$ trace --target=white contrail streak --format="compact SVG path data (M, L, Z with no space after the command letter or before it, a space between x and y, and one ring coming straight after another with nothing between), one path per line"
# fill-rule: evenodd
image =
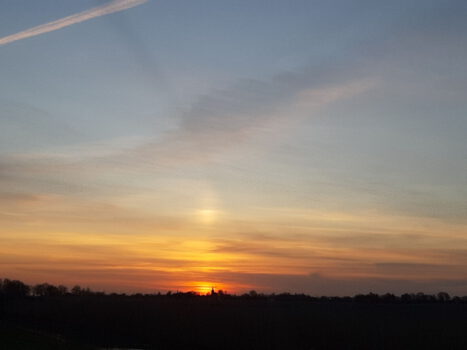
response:
M112 0L110 3L87 10L79 13L62 18L61 19L44 24L1 38L0 39L0 46L20 40L53 31L78 23L94 18L128 9L143 4L149 0Z

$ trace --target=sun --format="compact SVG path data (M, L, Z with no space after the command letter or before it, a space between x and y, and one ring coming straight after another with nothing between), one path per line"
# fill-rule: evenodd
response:
M212 291L219 292L217 291L221 290L225 291L225 285L220 283L212 282L208 282L202 281L204 282L194 282L190 284L191 286L190 285L191 290L192 290L201 295L207 295L211 294Z
M200 286L196 286L196 292L202 295L206 295L211 293L212 289L214 288L213 286L203 285L198 285Z

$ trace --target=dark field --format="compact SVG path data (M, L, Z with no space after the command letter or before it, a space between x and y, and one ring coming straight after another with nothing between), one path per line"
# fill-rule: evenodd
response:
M89 349L93 347L108 347L155 349L424 349L467 349L467 304L462 300L458 302L376 301L353 299L317 299L301 296L263 297L199 296L181 294L169 296L162 295L135 296L106 295L39 297L4 299L1 311L1 349ZM18 345L18 339L25 343Z

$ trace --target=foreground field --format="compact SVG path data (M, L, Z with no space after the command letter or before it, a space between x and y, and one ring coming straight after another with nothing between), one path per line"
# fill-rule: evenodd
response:
M186 296L129 296L93 295L88 296L32 297L13 299L4 304L2 317L16 332L3 330L5 349L87 349L83 344L97 348L180 349L389 349L467 349L467 303L406 303L394 302L376 303L351 300L315 300L298 297L279 298L257 297L253 298ZM18 329L26 329L35 331L18 331ZM26 345L19 345L19 340Z

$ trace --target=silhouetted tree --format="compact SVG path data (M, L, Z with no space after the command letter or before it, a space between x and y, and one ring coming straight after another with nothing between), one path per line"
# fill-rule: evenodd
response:
M74 285L76 286L72 287L71 292L74 295L81 295L81 291L82 291L81 287L78 285Z
M437 295L437 300L441 301L442 302L446 302L450 301L451 298L449 294L445 292L439 292Z
M67 294L68 292L68 288L66 286L60 285L57 287L59 295L63 295L62 296Z
M248 294L249 296L254 298L257 297L258 297L258 293L254 290L251 290Z
M91 292L91 289L87 287L88 288L83 288L78 285L75 285L71 290L71 294L74 295L79 296L90 295L94 294L92 290Z
M410 302L414 300L414 296L413 294L405 293L401 295L400 299L401 301L406 303Z
M32 290L33 294L37 296L47 297L56 296L61 296L66 295L67 291L67 287L61 285L57 287L53 285L51 285L47 283L41 283L43 284L38 284L33 287Z
M48 285L45 283L41 283L43 284L38 284L32 287L32 291L33 295L43 297L41 296L46 296L47 291L46 290Z
M398 299L397 298L394 294L388 293L387 293L383 295L379 298L384 302L394 302Z
M27 296L30 292L30 287L22 282L17 280L14 280L4 279L2 283L2 290L3 294L7 297L23 297Z

